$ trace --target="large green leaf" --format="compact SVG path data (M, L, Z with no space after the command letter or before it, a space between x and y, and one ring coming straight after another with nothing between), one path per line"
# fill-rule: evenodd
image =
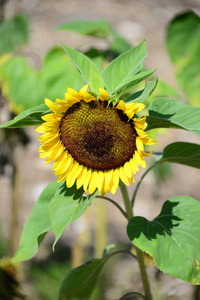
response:
M97 95L99 95L99 88L103 88L104 86L103 81L102 83L102 78L95 72L91 64L90 67L90 81L89 79L90 85L89 83L91 91L95 93Z
M44 113L49 111L48 106L47 108L46 104L41 104L41 105L34 107L22 112L13 119L5 123L1 124L0 123L0 128L16 128L29 126L33 126L38 125L44 122L41 118L41 115Z
M59 189L51 200L49 208L49 212L53 231L54 231L56 239L55 240L54 246L67 226L68 226L82 215L91 203L96 194L96 192L89 196L83 195L84 192L83 187L77 190L75 185L68 189L64 183L60 190Z
M127 232L130 239L138 248L152 256L158 268L165 273L191 283L196 284L200 284L200 228L199 224L200 214L200 204L195 198L181 196L168 199L164 204L160 214L152 222L142 217L135 217L130 220L127 228Z
M144 41L137 46L124 53L111 62L101 73L104 80L106 89L111 93L115 93L114 92L118 87L123 85L123 83L126 84L128 79L141 70L143 66L142 62L147 55L145 41Z
M171 22L168 28L167 41L167 46L169 54L173 63L175 67L176 77L179 84L186 94L190 103L194 105L200 105L200 81L199 77L200 71L200 55L199 57L200 49L200 19L198 15L191 11L185 12L175 17Z
M197 135L200 135L200 107L193 107L182 103L178 101L173 99L161 98L157 98L150 103L149 110L149 116L147 117L147 121L148 125L147 130L158 128L173 128L184 129L189 131Z
M159 161L159 163L169 162L170 163L178 163L197 168L200 168L200 145L191 143L183 142L175 142L166 146L163 152L162 158Z
M43 66L41 71L45 84L45 97L46 97L54 101L57 98L63 98L66 91L67 87L70 87L76 90L78 90L83 86L83 82L80 74L71 61L66 55L65 51L60 47L53 47L47 54L44 59Z
M27 61L24 57L17 57L13 56L3 64L0 68L0 84L2 91L3 95L8 101L12 111L18 113L25 109L38 105L44 102L45 92L45 83L43 79L42 74L34 69Z
M0 55L4 54L5 53L15 51L16 47L21 45L27 43L28 39L28 22L27 18L23 15L17 15L12 18L8 20L0 22Z
M73 65L70 59L66 55L63 49L58 47L54 47L47 53L41 70L36 70L31 66L28 63L24 57L12 57L6 61L3 65L0 66L0 83L3 95L8 101L13 112L17 113L43 103L45 97L54 100L57 98L63 98L68 86L69 87L79 90L83 85L81 77L79 73Z
M68 273L63 282L61 287L60 294L60 300L88 300L92 293L98 280L100 274L105 264L111 256L108 256L101 259L94 259Z
M107 38L110 33L110 27L109 23L104 20L93 20L77 19L79 20L74 20L63 24L57 27L56 29L59 30L67 30L76 32L80 34L94 36L101 38Z
M93 69L96 74L101 78L101 76L95 64L86 56L83 53L79 52L78 51L68 47L67 46L63 44L63 47L66 53L73 63L80 73L85 84L88 84L90 79L90 67L91 65Z
M41 194L32 211L25 225L21 238L19 247L15 255L11 260L15 262L27 260L33 257L36 253L41 242L48 231L52 230L52 228L49 216L49 204L51 199L60 186L61 184L56 181L54 181L45 188Z

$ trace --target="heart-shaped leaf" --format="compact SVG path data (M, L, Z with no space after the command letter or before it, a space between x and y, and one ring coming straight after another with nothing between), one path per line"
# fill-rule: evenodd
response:
M200 214L200 203L193 198L189 197L179 196L167 200L164 204L160 214L154 220L150 221L142 217L135 217L130 220L127 228L127 232L130 239L138 248L152 256L158 268L165 273L196 285L200 283L200 228L199 224Z

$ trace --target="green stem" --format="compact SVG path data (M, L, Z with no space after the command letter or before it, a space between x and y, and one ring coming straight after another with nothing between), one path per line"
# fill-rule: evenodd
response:
M155 166L159 164L159 161L156 161L155 163L144 172L139 181L140 182L138 182L133 194L131 201L131 208L133 208L137 193L142 182L144 178L149 172L149 171L155 167Z
M147 274L145 265L144 260L143 252L139 249L136 246L136 250L139 266L141 275L144 289L146 299L148 300L152 300L152 299L149 282ZM124 183L120 182L120 187L123 198L124 203L126 210L127 215L127 219L130 220L133 216L133 211L132 207L128 193L126 185Z
M124 216L126 219L127 217L127 216L126 212L122 209L120 205L115 202L115 201L110 198L105 196L97 195L95 198L106 200L110 202L116 206Z

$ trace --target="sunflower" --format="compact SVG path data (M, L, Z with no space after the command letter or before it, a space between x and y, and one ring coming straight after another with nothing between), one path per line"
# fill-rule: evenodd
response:
M144 157L152 154L144 152L144 145L150 145L155 143L148 135L145 131L146 125L146 117L139 119L134 115L146 106L141 103L126 103L121 100L114 104L111 100L108 92L100 88L98 97L88 92L88 85L86 85L78 92L68 87L64 100L56 99L56 103L46 98L45 102L52 112L41 117L45 122L36 129L36 131L44 134L38 138L41 143L39 150L40 154L40 158L46 158L46 164L55 160L53 167L55 173L58 177L58 181L65 181L68 188L72 187L76 183L78 189L82 186L85 191L88 189L91 195L97 188L103 196L109 190L114 194L118 188L120 179L125 185L130 185L130 182L134 182L133 175L139 171L139 166L146 168Z

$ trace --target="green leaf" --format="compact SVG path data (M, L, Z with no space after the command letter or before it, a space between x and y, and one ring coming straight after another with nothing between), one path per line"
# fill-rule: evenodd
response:
M14 51L17 47L28 42L28 22L27 18L23 15L17 15L12 18L8 20L0 22L0 42L1 40L0 47L0 55L4 54L5 53Z
M108 65L101 73L104 80L106 89L111 93L115 93L114 92L118 87L123 85L123 83L126 84L128 79L137 73L142 69L143 65L142 63L145 57L147 56L146 49L145 41L142 42L142 43L119 56Z
M70 48L63 44L62 44L64 49L66 53L80 73L85 84L88 84L90 79L90 65L92 66L95 73L101 78L101 76L96 66L88 57L83 54L82 53Z
M165 202L159 215L152 222L142 217L135 217L130 220L127 229L128 236L135 246L152 256L158 268L165 273L191 283L194 284L199 284L200 280L200 238L199 240L200 232L199 220L200 218L200 204L195 198L180 196L169 199Z
M197 135L200 135L200 107L193 107L182 103L178 101L173 99L161 98L157 98L150 103L149 110L149 116L147 117L147 121L148 125L147 130L158 128L171 128L184 129L189 131Z
M159 163L169 162L170 163L177 163L182 164L196 168L200 168L200 145L191 143L183 142L176 142L171 144L170 144L164 149L162 157L159 161Z
M153 92L156 87L158 82L157 77L155 81L148 81L146 84L144 89L137 92L127 97L124 101L125 103L129 103L134 102L143 103Z
M52 199L49 207L49 211L52 227L55 234L55 239L54 246L67 226L68 226L82 215L91 203L96 194L96 192L89 196L83 195L84 192L83 187L77 190L75 184L72 188L67 188L65 183L56 193Z
M94 289L100 274L105 264L112 255L99 259L94 259L68 273L62 284L60 292L60 300L88 300L92 293Z
M41 116L44 112L48 112L48 107L45 105L47 104L41 104L41 105L34 107L22 112L13 119L5 123L1 124L0 123L0 128L16 128L20 127L33 126L38 125L44 122L41 118Z
M25 225L21 238L19 247L16 253L12 259L12 261L17 262L27 260L33 257L36 253L41 242L48 231L52 230L52 228L49 216L49 204L51 199L60 186L61 184L56 181L54 181L45 188L41 194L32 211Z
M41 73L37 71L28 63L24 57L19 57L11 56L11 58L7 60L7 62L0 66L0 82L3 96L8 100L11 110L17 114L18 113L25 109L29 109L30 108L38 105L44 103L45 92L45 84Z
M89 84L91 91L95 93L97 95L99 95L99 88L103 88L104 86L103 81L102 83L102 78L95 72L91 64L90 66L90 77Z
M144 80L152 74L157 69L155 69L148 71L139 73L139 74L134 75L129 78L126 79L128 80L123 81L116 89L114 93L115 95L119 97L120 96L127 91L132 88L136 85L140 83L140 82Z
M12 111L17 114L24 110L38 105L44 103L44 99L45 97L53 100L57 98L63 98L67 87L70 87L79 90L83 84L81 76L68 57L67 57L63 48L57 47L53 47L47 54L43 63L42 69L38 71L31 66L24 57L12 57L6 61L2 66L0 63L0 81L3 95L8 101Z
M74 20L63 24L57 27L56 29L59 30L67 30L76 32L80 34L98 37L101 38L107 38L110 33L110 27L109 23L104 20L93 20L77 19L79 20Z
M200 71L200 55L199 57L200 49L200 17L193 12L189 11L181 14L175 17L171 22L168 28L167 35L167 48L172 61L175 67L176 77L179 84L187 96L190 103L199 106L200 104L200 81L199 77Z
M46 97L54 101L57 97L63 99L64 95L68 86L76 90L81 90L79 89L83 86L83 82L80 74L71 61L66 55L65 51L60 47L52 47L45 57L42 70L41 71L44 79L45 85L45 97Z

